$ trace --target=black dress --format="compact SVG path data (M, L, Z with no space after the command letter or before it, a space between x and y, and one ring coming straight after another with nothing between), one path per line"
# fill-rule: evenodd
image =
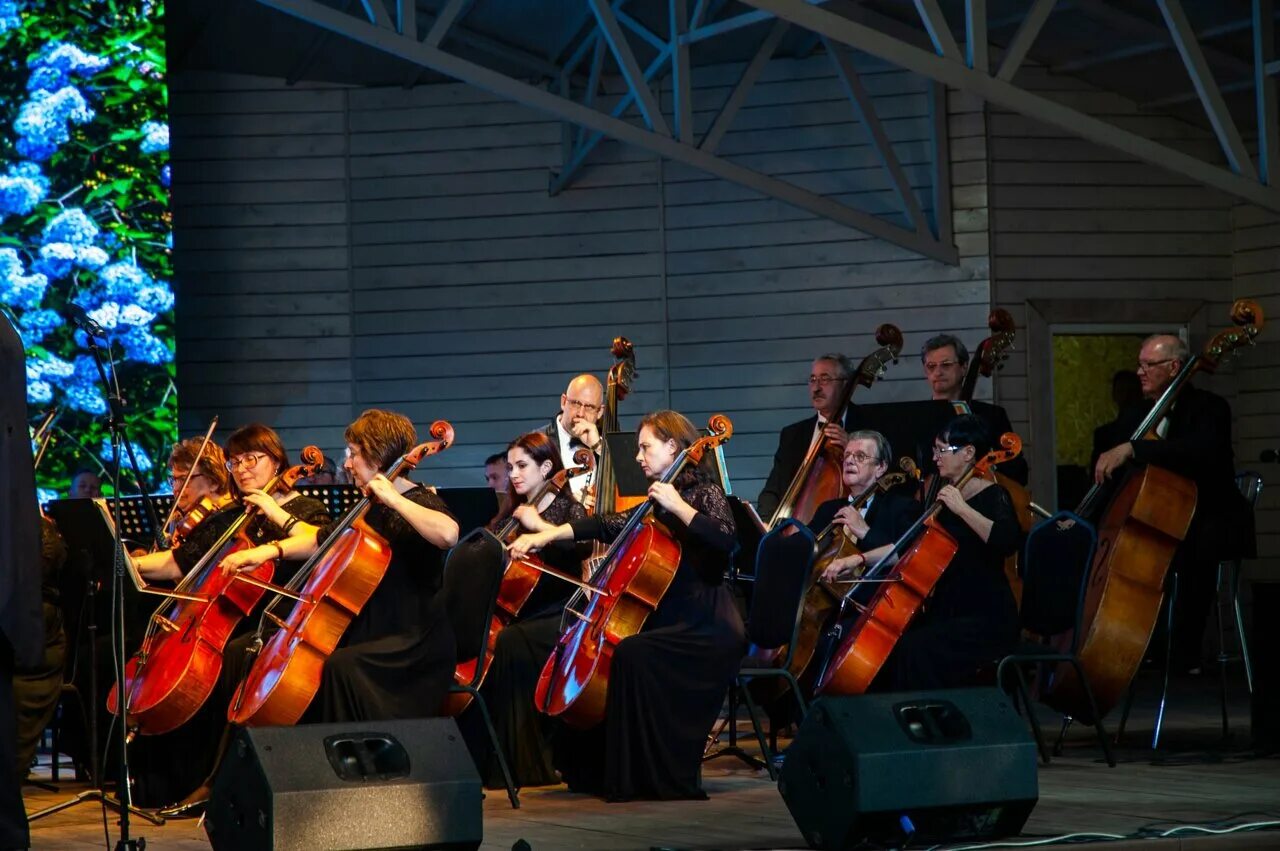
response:
M17 776L21 782L27 775L41 735L53 718L61 692L67 646L60 600L60 573L67 559L67 547L54 522L46 517L41 517L41 602L44 624L44 652L42 661L38 666L17 669L13 683L17 722Z
M969 506L994 522L985 543L964 521L944 507L937 517L942 527L956 539L959 548L921 611L898 642L872 687L878 690L893 691L950 688L970 684L979 668L1011 652L1017 641L1019 628L1016 603L1004 572L1004 559L1018 550L1023 536L1009 495L1000 485L991 485L968 499Z
M481 689L516 787L558 784L553 749L558 723L535 709L534 694L540 674L559 637L562 611L575 586L543 574L522 610L522 615L498 634L494 654ZM496 788L503 786L502 774L476 706L472 705L459 721L487 787ZM590 553L590 544L555 542L538 553L545 565L575 577L580 575L582 561ZM587 511L565 488L539 515L550 524L559 525L587 517Z
M139 806L164 806L178 801L201 784L212 770L220 741L227 726L227 711L233 693L249 667L246 651L258 622L259 605L255 612L238 623L224 651L222 670L208 700L184 725L166 734L138 737L130 747L131 768L136 780L134 799ZM245 509L237 502L211 514L171 553L183 574L189 573ZM326 508L319 500L299 495L281 504L281 508L300 521L319 526L330 520ZM284 539L283 528L260 515L247 524L245 532L255 546ZM301 562L278 561L271 581L282 584L292 576Z
M604 794L609 800L706 798L699 781L703 749L746 648L744 625L723 578L736 544L734 523L727 500L719 486L686 476L676 481L681 497L698 512L687 527L664 509L654 515L681 545L681 558L670 588L639 633L622 640L614 650L604 723L588 733L575 735L571 752L567 749L560 771L573 790ZM613 540L625 527L629 514L610 514L571 522L576 539Z
M304 722L371 721L438 716L456 668L455 638L439 592L443 583L444 552L421 536L400 514L382 504L374 504L365 515L365 523L390 543L391 556L387 571L365 606L348 627L336 651L326 660L318 692L304 717ZM452 516L440 496L417 484L403 495L418 505ZM320 529L318 540L322 542L334 527L333 523Z

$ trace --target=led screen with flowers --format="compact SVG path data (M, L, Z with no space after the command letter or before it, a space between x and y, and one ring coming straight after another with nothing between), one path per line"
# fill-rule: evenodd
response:
M0 0L0 301L21 334L26 349L27 399L33 421L56 409L51 439L36 474L42 498L65 494L70 476L78 469L99 470L111 461L104 390L83 334L69 322L69 306L77 306L103 329L115 360L126 413L126 425L144 476L152 476L176 435L169 187L167 100L162 6L145 0Z

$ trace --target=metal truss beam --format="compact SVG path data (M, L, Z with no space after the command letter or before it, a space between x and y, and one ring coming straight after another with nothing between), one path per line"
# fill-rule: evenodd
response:
M867 131L881 164L889 174L897 194L901 208L908 221L918 234L924 235L928 233L927 225L919 203L878 117L872 99L866 90L845 48L823 37L823 44L834 65L842 86L852 105L856 116Z
M684 144L693 144L692 87L689 46L679 40L688 28L689 16L687 0L668 0L670 49L672 60L673 94L673 121L675 137Z
M1102 53L1088 55L1081 58L1060 63L1052 66L1050 70L1054 73L1072 73L1112 63L1168 50L1173 47L1171 41L1167 38L1124 47ZM1200 30L1196 33L1197 42L1203 43L1216 38L1250 29L1254 25L1251 19L1243 19Z
M986 0L965 0L965 21L966 35L965 60L968 67L980 70L986 73L989 69L988 42L988 28Z
M1280 192L1244 175L1235 173L1106 122L990 75L888 36L870 27L799 0L741 0L745 5L771 12L790 22L909 70L1076 135L1252 202L1268 209L1280 211Z
M597 21L600 37L606 40L646 124L651 130L669 136L670 132L657 100L649 86L649 79L642 71L609 3L605 0L587 0Z
M1074 8L1102 23L1152 41L1159 41L1167 45L1171 44L1170 34L1167 28L1160 23L1122 10L1110 5L1102 0L1073 0ZM1203 50L1207 58L1223 68L1239 74L1249 74L1252 70L1251 65L1233 54L1211 47L1205 47Z
M775 20L773 26L763 40L756 53L744 69L738 82L700 142L699 147L709 153L714 153L762 72L772 57L782 39L790 28L789 23Z
M1035 0L1005 52L996 76L1000 80L1011 81L1024 60L1036 38L1043 28L1054 7L1056 0Z
M441 44L452 26L462 17L472 4L472 0L449 0L436 18L423 41L430 46L437 47Z
M960 55L959 49L946 18L936 0L914 0L914 4L925 28L929 35L937 54L946 58L959 59Z
M1275 171L1280 164L1280 130L1277 119L1276 83L1273 77L1266 69L1275 62L1275 33L1273 0L1252 0L1252 6L1255 99L1258 122L1258 167L1260 180L1268 186L1276 183Z
M822 216L932 258L953 265L959 262L956 248L899 228L869 213L859 211L785 181L751 170L663 135L604 114L538 86L532 85L397 33L393 28L370 23L313 0L257 0L260 4L294 16L368 46L567 121L574 122L661 156L699 169L807 211Z
M1188 20L1180 0L1156 0L1159 7L1229 165L1235 173L1253 178L1257 176L1239 133Z

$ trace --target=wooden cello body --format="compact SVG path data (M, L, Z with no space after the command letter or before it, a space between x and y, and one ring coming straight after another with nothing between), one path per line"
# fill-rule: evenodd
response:
M840 642L815 688L818 694L840 695L864 693L880 671L897 643L936 586L958 549L956 540L935 521L942 504L935 502L894 547L893 551L864 574L864 578L882 582L846 636ZM954 484L961 489L972 476L979 476L994 464L1011 459L1021 452L1021 440L1016 434L1007 433L1000 438L1002 449L994 450L978 461ZM884 569L894 552L902 554L893 568Z
M1196 485L1188 478L1151 465L1130 471L1097 522L1098 546L1089 577L1076 652L1093 690L1099 716L1104 716L1119 702L1140 666L1163 602L1166 574L1180 543L1185 537L1196 508ZM1238 328L1218 333L1198 355L1190 358L1138 427L1131 441L1157 439L1157 425L1169 412L1181 391L1196 372L1216 370L1220 362L1253 341L1265 321L1260 307L1252 301L1239 300L1232 305L1231 318ZM1072 667L1060 664L1041 697L1046 704L1085 723L1094 721L1086 695ZM1103 491L1095 484L1075 512L1089 518Z
M144 735L164 734L184 724L201 708L214 689L222 668L224 648L241 619L251 613L271 585L275 564L271 559L244 574L226 573L219 567L225 556L254 546L244 531L252 513L245 511L175 589L177 596L153 612L140 649L127 663L125 672L126 728ZM317 447L310 446L303 450L304 464L285 471L267 490L280 486L289 490L297 480L318 470L324 459ZM118 713L118 684L113 684L106 701L109 712Z
M681 545L652 518L653 501L648 500L633 513L591 581L594 591L580 613L574 609L574 599L566 609L566 626L554 651L541 672L535 694L536 707L574 727L587 728L604 719L611 664L615 648L624 639L641 631L649 615L656 609L672 583L680 561ZM733 426L726 416L714 414L709 423L710 433L679 454L661 481L671 482L690 463L699 463L705 451L729 439Z
M842 479L842 461L843 447L834 446L820 435L812 444L767 525L771 530L788 517L808 525L821 503L848 495ZM896 326L886 323L877 328L875 338L879 348L862 360L854 373L845 382L832 422L843 425L847 408L858 385L870 387L884 372L888 363L897 361L903 345L903 335Z
M228 708L228 721L244 726L292 725L298 722L319 690L324 664L338 646L346 630L376 590L391 562L389 543L363 521L372 501L366 495L348 514L291 581L291 590L300 588L293 610L282 620L271 611L282 598L278 595L263 615L280 627L263 646ZM453 441L453 428L445 421L435 421L430 432L438 440L419 445L396 462L386 475L392 481L418 464L422 457L445 450Z

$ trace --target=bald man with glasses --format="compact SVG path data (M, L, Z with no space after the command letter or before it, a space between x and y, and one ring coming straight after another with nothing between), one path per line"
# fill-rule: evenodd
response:
M560 413L542 430L559 448L563 464L567 468L575 467L574 454L580 447L587 447L600 456L602 438L599 428L599 421L603 413L604 389L600 381L592 374L580 374L572 379L560 399ZM592 483L593 475L581 475L569 480L574 497L581 501L585 489Z

